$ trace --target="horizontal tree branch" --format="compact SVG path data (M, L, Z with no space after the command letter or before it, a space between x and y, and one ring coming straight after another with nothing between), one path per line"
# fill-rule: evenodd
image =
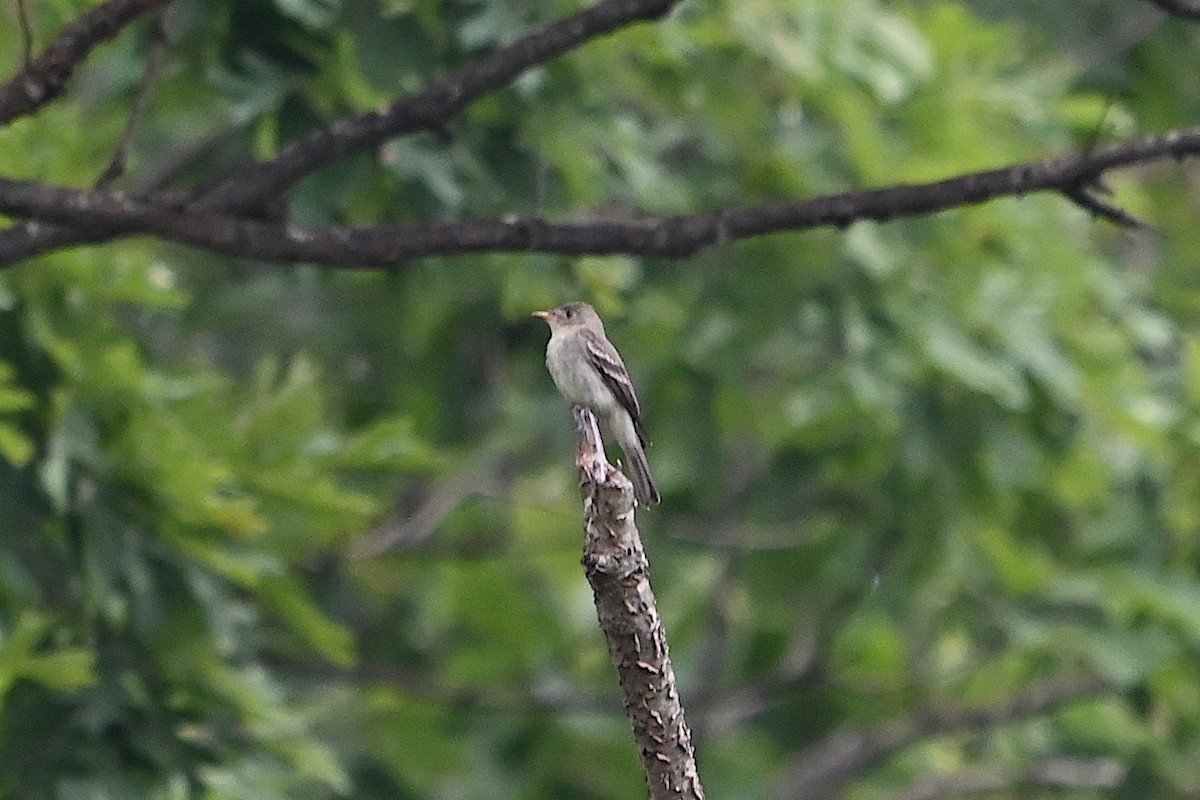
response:
M529 68L549 61L582 44L636 22L655 19L668 13L680 0L606 0L520 38L446 78L436 81L417 94L402 98L383 110L347 117L298 138L272 159L240 171L208 190L194 203L197 210L243 210L276 196L299 179L349 153L381 143L389 138L422 130L438 130L472 102L504 86Z
M32 113L61 94L75 69L97 45L111 38L139 16L163 4L168 0L108 0L70 23L40 54L28 61L20 71L0 88L0 127L19 117Z
M843 227L860 220L886 220L929 213L1035 191L1053 190L1072 195L1095 183L1106 171L1169 157L1178 158L1200 154L1199 126L1162 135L1132 139L1043 161L1019 164L929 183L901 185L723 212L676 216L655 221L609 221L554 223L538 218L513 218L357 228L319 227L309 229L206 211L192 211L180 198L154 194L143 198L114 190L78 190L0 178L0 212L50 225L69 225L98 237L142 233L224 254L267 262L307 262L342 268L399 266L416 257L491 252L533 252L567 254L625 254L674 258L688 256L704 248L765 234L827 226ZM20 258L0 242L0 267Z
M593 39L640 21L655 19L667 14L680 0L606 0L522 37L413 95L402 98L385 109L344 118L310 132L284 147L274 158L250 166L192 195L196 212L242 212L278 197L290 186L312 172L348 154L378 144L386 139L421 130L439 130L470 103L509 83L527 69L549 61ZM0 265L73 244L101 241L116 232L86 231L72 227L67 220L56 226L23 224L0 232Z

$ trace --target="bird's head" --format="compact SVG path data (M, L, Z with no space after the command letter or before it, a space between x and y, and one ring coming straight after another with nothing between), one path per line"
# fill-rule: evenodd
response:
M576 301L568 303L549 311L541 311L533 312L532 316L542 319L550 326L552 332L559 329L582 325L599 325L599 318L592 306L584 302Z

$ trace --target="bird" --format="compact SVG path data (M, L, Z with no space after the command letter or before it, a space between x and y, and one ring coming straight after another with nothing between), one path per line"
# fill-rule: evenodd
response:
M549 311L538 311L531 315L546 321L552 333L545 352L547 369L561 394L571 403L588 408L598 415L604 426L616 439L623 451L631 469L635 493L640 503L647 506L659 503L661 498L651 476L645 452L647 442L641 410L628 370L616 349L607 339L602 321L592 306L576 300Z

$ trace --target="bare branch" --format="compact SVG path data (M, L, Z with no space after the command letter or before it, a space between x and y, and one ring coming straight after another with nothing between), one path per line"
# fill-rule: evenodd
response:
M704 795L696 767L690 731L686 723L676 684L665 631L648 578L648 563L634 519L632 484L607 462L593 413L577 406L574 410L579 438L578 466L585 513L584 569L593 591L598 618L619 676L626 707L639 746L652 800L703 800Z
M1118 206L1083 188L1073 188L1064 190L1064 194L1082 208L1101 218L1106 219L1120 227L1134 229L1150 227Z
M416 94L398 100L385 110L345 118L309 133L285 147L275 158L241 171L206 191L195 205L198 210L244 210L280 193L299 179L345 155L399 135L440 128L472 102L504 86L531 67L545 63L582 44L636 22L655 19L668 13L680 0L606 0L519 39Z
M975 709L934 709L908 715L876 728L842 728L805 750L788 770L776 795L779 800L830 800L839 796L852 780L897 750L926 736L981 729L1045 713L1061 705L1111 690L1108 682L1094 675L1047 682L990 707Z
M384 110L341 119L309 133L285 147L274 159L248 167L196 194L196 211L245 211L275 197L304 176L352 152L380 143L388 138L425 129L438 130L470 103L508 83L527 69L550 60L593 39L640 21L655 19L668 13L680 0L606 0L519 39L416 94L399 100ZM101 241L113 234L69 228L70 219L57 226L24 223L0 232L0 266L72 244Z
M86 234L81 231L62 225L52 225L31 220L22 222L0 231L0 269L39 254L87 242L99 242L109 237L98 233Z
M109 0L80 17L65 28L42 53L25 64L24 68L0 88L0 127L16 118L31 113L60 95L74 70L95 46L111 38L140 15L162 4L168 0Z
M495 495L507 489L516 477L518 460L517 454L507 452L484 459L432 488L413 509L397 509L390 518L382 522L353 542L348 555L353 560L376 557L393 550L415 548L424 544L439 528L444 520L470 498L479 495Z
M1149 0L1151 3L1170 14L1191 21L1200 22L1200 5L1190 0Z
M1104 171L1168 157L1180 158L1200 153L1200 126L1160 135L1128 140L1042 162L1031 162L924 184L903 185L716 213L677 216L661 220L553 223L537 218L465 221L404 226L386 225L355 229L328 227L308 229L216 213L189 211L181 199L155 195L140 198L114 190L80 191L0 178L0 212L53 224L35 235L57 236L61 225L71 225L99 239L122 234L144 233L222 253L267 262L303 261L334 267L397 267L416 257L487 252L536 252L570 254L627 254L675 258L691 255L706 247L785 230L796 231L829 225L843 227L862 219L885 220L928 213L1041 190L1076 191L1076 187L1093 184ZM25 255L19 242L0 235L0 265L10 264Z
M16 9L22 36L22 63L28 69L32 58L33 42L33 35L25 0L16 0Z

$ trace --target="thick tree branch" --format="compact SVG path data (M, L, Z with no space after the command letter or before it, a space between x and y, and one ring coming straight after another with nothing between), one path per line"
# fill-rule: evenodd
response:
M803 752L789 769L776 794L777 800L830 800L839 796L853 779L897 750L927 736L981 729L1042 714L1062 705L1111 690L1107 681L1095 676L1047 682L990 707L974 709L932 709L906 716L876 728L847 728L836 731Z
M607 462L594 415L589 410L574 407L579 442L578 466L585 513L584 569L593 592L600 625L606 637L625 700L625 705L639 746L652 800L703 800L704 795L696 767L690 731L686 723L669 654L667 639L648 577L648 564L634 519L632 484Z
M0 127L19 117L32 113L61 94L74 70L95 46L112 37L140 15L162 4L168 0L109 0L73 21L50 43L42 53L28 61L22 70L0 88Z
M352 152L378 144L388 138L425 129L438 130L470 103L510 82L527 69L546 62L589 41L640 21L655 19L668 13L680 0L606 0L519 39L416 94L398 100L386 109L345 118L306 134L286 147L274 158L242 170L194 195L194 211L245 211L279 196L285 189L312 172ZM55 226L25 223L0 232L0 266L53 249L80 243L102 241L116 232L85 231L68 226L69 220Z
M477 220L404 226L385 225L356 229L329 227L306 229L217 213L193 211L177 197L165 202L163 194L140 198L114 190L80 191L0 178L0 213L37 220L38 224L73 226L98 238L146 232L166 239L230 255L269 262L303 261L335 267L396 267L415 257L483 252L537 252L567 254L624 254L682 258L709 246L781 231L797 231L829 225L843 227L862 219L883 220L929 213L1035 191L1055 190L1079 199L1106 171L1168 157L1181 158L1200 153L1200 126L1161 135L1128 140L1043 161L1019 164L930 183L895 186L724 212L677 216L661 220L553 223L537 218ZM0 266L10 264L23 255L0 236Z

